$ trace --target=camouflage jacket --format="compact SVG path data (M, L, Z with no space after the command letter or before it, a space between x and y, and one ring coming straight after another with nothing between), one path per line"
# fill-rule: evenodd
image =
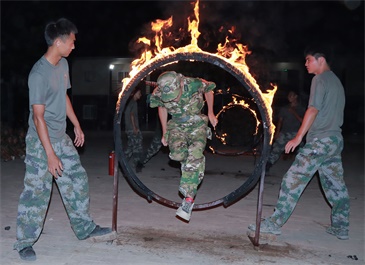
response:
M214 90L216 86L214 82L210 82L203 79L199 78L184 77L183 83L184 87L179 101L163 102L161 100L161 92L158 87L154 90L150 98L150 108L163 107L167 109L168 114L170 114L174 122L187 124L188 123L194 123L201 120L201 111L204 105L204 93Z

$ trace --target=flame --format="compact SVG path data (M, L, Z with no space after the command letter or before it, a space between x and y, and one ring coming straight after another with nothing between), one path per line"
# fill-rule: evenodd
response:
M275 127L272 122L272 109L271 107L274 95L277 89L277 87L273 85L273 89L263 94L256 81L249 72L249 68L245 61L247 55L251 54L247 46L240 43L236 39L230 40L227 36L224 44L218 44L217 51L215 54L209 53L200 49L198 46L198 37L200 36L199 27L199 0L197 0L194 6L194 11L195 19L191 19L188 16L188 31L191 35L191 43L183 47L164 47L164 34L173 24L173 18L172 16L166 20L157 19L155 22L151 22L151 29L155 34L153 41L145 37L142 37L137 40L138 43L144 43L146 48L142 53L140 58L134 60L131 64L131 69L129 73L129 77L124 78L122 81L123 84L121 92L119 94L119 99L121 98L124 90L131 80L141 69L159 59L171 54L195 52L204 53L217 56L235 66L238 70L242 72L245 76L262 96L265 105L269 113L270 122L271 126L268 128L271 135L271 141L272 143ZM236 27L232 27L229 31L229 33L233 33Z
M259 130L259 126L261 123L258 118L257 115L256 111L251 109L249 103L246 103L242 98L240 99L236 96L233 95L232 97L232 101L226 105L220 110L216 116L218 117L221 113L223 113L228 109L234 106L241 106L245 109L249 110L252 114L254 117L256 121L256 129L254 134L252 135L257 135ZM223 133L222 135L217 135L216 133L216 137L225 145L226 145L226 141L227 133Z

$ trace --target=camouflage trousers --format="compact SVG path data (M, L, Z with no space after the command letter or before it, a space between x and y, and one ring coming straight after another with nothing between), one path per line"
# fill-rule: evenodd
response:
M181 162L181 176L179 190L185 197L189 196L194 198L197 192L197 188L203 179L205 167L205 157L203 153L206 145L207 137L207 127L204 123L197 126L188 127L178 126L169 129L168 134L168 143L170 151L169 157L173 160Z
M146 151L141 158L142 164L146 164L152 157L158 153L162 146L161 139L162 135L162 131L160 122L161 121L157 120L156 128L151 142Z
M285 149L285 145L286 145L288 141L292 140L296 135L296 132L289 132L285 133L279 133L279 135L277 139L275 139L267 162L273 165L278 160Z
M17 240L13 247L18 251L28 246L32 246L38 239L42 231L51 196L53 179L57 185L70 221L71 226L78 239L84 239L95 229L96 225L91 218L89 212L89 193L88 178L85 170L82 166L76 149L73 144L72 140L66 135L61 141L52 144L54 151L61 161L63 166L63 174L55 180L48 170L48 165L46 153L39 139L31 136L27 134L26 141L26 155L25 162L26 168L24 182L24 188L20 196L18 207L17 224L17 228L16 232Z
M143 150L142 143L143 139L141 131L140 131L136 134L132 131L128 131L126 132L127 136L127 147L125 151L125 153L127 160L131 160L132 166L136 166L137 163L141 161L142 157Z
M146 152L142 158L142 163L145 164L156 154L158 153L162 146L161 139L161 133L158 135L154 136L151 143Z
M331 207L331 225L335 228L348 230L349 224L350 204L348 190L344 181L341 153L343 148L343 139L338 137L333 136L318 140L317 138L311 142L307 143L299 150L293 163L283 178L278 200L275 211L271 217L272 220L281 226L286 222L292 213L302 193L312 178L318 170L320 182L326 197Z

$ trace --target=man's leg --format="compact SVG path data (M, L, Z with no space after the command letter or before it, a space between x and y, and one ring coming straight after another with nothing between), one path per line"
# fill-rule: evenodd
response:
M40 170L32 165L26 164L26 170L24 182L24 189L20 196L18 207L17 224L16 237L17 235L17 241L14 245L14 249L18 250L18 251L26 247L31 246L37 241L43 228L45 218L49 203L52 186L52 177L48 170Z
M20 196L18 208L16 235L17 239L13 247L19 252L21 258L25 260L36 260L36 255L32 247L39 237L43 228L44 222L50 199L52 187L52 176L48 171L48 165L45 153L40 141L36 138L27 135L26 140L26 151L27 155L25 160L26 168L23 191Z
M181 169L182 171L182 175L180 183L180 188L186 192L185 197L188 196L194 198L197 192L197 189L202 180L203 180L205 168L205 158L203 153L205 149L206 143L206 126L200 126L191 131L187 132L185 136L190 144L188 147L186 160L182 165Z
M130 160L133 154L133 132L129 131L126 132L127 140L127 146L124 151L126 159L129 160Z
M289 140L293 139L295 137L296 133L280 133L278 138L275 140L271 151L268 159L268 163L269 167L275 164L285 150L285 146Z
M141 131L138 132L138 133L134 135L133 140L133 154L134 164L136 165L142 161L143 149L142 143L143 141L143 137Z
M319 174L322 187L328 201L332 208L331 220L332 222L330 230L334 233L328 232L335 235L340 239L348 239L349 220L350 208L350 203L348 191L344 180L341 153L343 146L343 140L336 137L322 139L322 141L325 146L328 153L333 155L323 162L319 170Z
M143 165L147 163L154 155L158 153L162 146L161 139L161 134L160 134L157 136L153 137L152 141L149 147L146 152L145 156L142 159L142 163Z
M305 188L327 155L325 152L321 151L316 141L305 144L305 146L300 149L292 165L284 176L282 181L278 200L273 214L262 223L260 229L261 232L265 233L281 234L280 229L288 220L294 210L299 199ZM255 231L257 225L251 224L248 229Z
M205 126L199 127L194 130L187 133L186 136L190 144L188 148L188 155L186 161L182 165L182 175L179 190L185 197L180 208L177 210L176 214L180 217L188 221L190 220L191 215L194 204L194 199L196 195L198 187L202 180L203 180L205 167L205 158L203 153L205 148L206 143L207 131Z
M67 135L60 143L56 144L54 148L57 156L61 159L64 168L63 173L56 181L64 204L69 217L72 228L77 238L82 239L86 238L96 227L96 225L91 218L89 212L89 191L88 178L85 170L81 165L80 159L76 149L73 144L70 138Z
M317 141L309 142L302 148L301 148L296 156L295 160L283 178L277 204L275 208L275 211L271 217L274 222L280 226L284 225L291 215L301 195L311 179L320 166L327 154L320 150Z

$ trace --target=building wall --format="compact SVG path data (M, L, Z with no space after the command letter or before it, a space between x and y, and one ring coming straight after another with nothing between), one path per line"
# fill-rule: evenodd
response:
M120 92L122 88L122 79L128 76L130 68L131 58L78 58L72 62L72 99L76 115L78 116L84 129L108 130L112 129L116 103ZM110 69L110 65L114 65L114 69Z

